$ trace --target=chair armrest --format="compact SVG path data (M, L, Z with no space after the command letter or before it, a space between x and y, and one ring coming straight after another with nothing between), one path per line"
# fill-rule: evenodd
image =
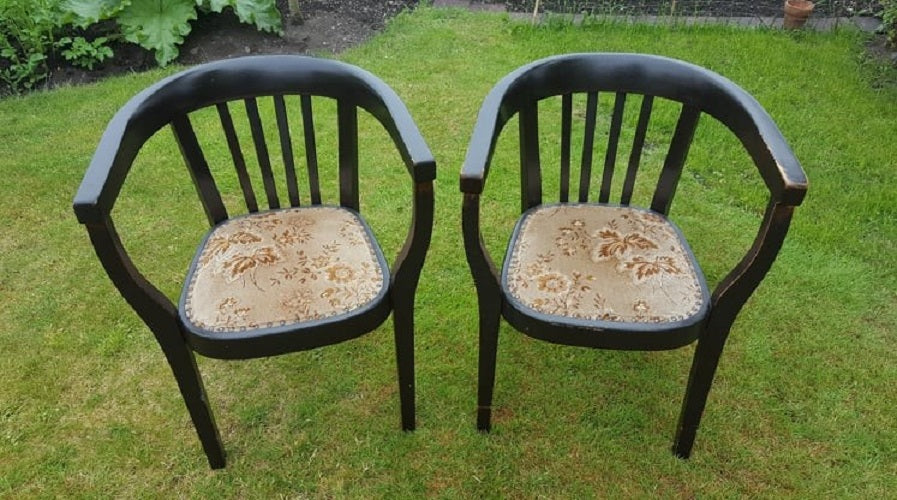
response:
M436 179L436 166L435 159L405 105L395 92L381 80L373 75L358 68L353 68L360 76L367 87L368 95L377 97L374 99L365 99L358 103L381 122L394 142L413 179L418 183L430 182Z
M167 120L158 116L154 116L151 110L147 113L145 108L148 100L173 77L161 81L139 93L126 103L113 117L104 132L74 199L73 206L77 218L82 224L93 223L102 223L111 211L132 164L144 142L166 124Z
M508 117L501 119L500 111L505 88L497 85L486 98L479 112L460 175L460 188L463 193L472 194L482 194L486 179L498 136Z
M757 101L741 88L717 75L721 79L729 98L736 102L739 113L716 109L708 111L733 131L740 140L756 165L773 197L777 202L793 206L801 205L808 187L808 181L805 173L790 147L773 120Z

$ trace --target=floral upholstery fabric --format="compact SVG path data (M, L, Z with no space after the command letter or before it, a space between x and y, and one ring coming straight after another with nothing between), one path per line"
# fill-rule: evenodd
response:
M502 285L518 303L543 314L583 319L616 322L655 323L681 321L699 313L706 301L706 286L698 268L679 233L667 219L653 212L637 208L583 204L564 204L539 207L524 214L517 233L510 246Z
M195 327L214 332L228 332L279 326L330 317L355 310L373 301L386 286L385 276L388 272L381 263L379 250L357 214L338 207L314 206L271 211L228 220L215 228L201 247L186 285L183 303L185 319Z

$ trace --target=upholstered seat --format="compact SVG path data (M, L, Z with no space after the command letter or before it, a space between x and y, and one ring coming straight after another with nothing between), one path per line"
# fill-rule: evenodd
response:
M510 243L501 285L509 299L535 312L555 317L558 322L569 318L613 323L670 323L693 322L706 315L709 296L702 274L679 230L666 218L656 213L636 208L593 204L539 205L522 216Z
M183 321L188 328L221 333L283 326L348 314L376 301L387 289L384 278L389 272L381 252L360 215L344 208L328 206L311 206L258 213L227 220L212 229L198 251L185 283L180 309Z

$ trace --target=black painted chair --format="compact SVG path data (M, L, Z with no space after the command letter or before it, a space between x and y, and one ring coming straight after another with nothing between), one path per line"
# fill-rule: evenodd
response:
M492 89L482 105L461 173L465 251L478 291L480 344L477 428L489 431L500 318L529 336L555 343L595 348L629 350L662 350L676 348L698 341L673 446L674 455L688 458L722 350L735 316L770 268L784 240L794 208L801 203L807 188L806 176L771 118L751 96L728 80L708 70L679 61L650 55L597 53L558 56L536 61L509 74ZM768 207L753 245L711 294L695 258L679 229L667 217L701 114L717 119L739 139L769 190ZM500 273L489 254L481 230L481 199L497 142L505 124L516 115L519 125L521 209ZM658 177L640 179L654 189L650 204L643 208L631 204L652 114L659 102L680 110ZM608 120L607 139L597 201L589 201L592 162L599 92L614 104ZM578 196L571 202L571 143L574 98L585 105ZM560 121L558 170L542 173L539 123ZM633 137L618 202L611 203L611 190L622 129ZM558 203L542 202L543 176L558 175ZM543 111L553 104L560 113L539 117L540 103ZM624 113L627 103L639 106L638 113Z
M310 349L351 339L372 331L393 313L403 430L415 429L413 328L414 295L432 231L435 161L404 105L387 84L359 68L335 61L296 56L261 56L204 64L164 79L133 98L115 115L105 132L74 201L75 214L86 227L98 257L119 291L152 331L169 361L212 469L225 466L225 455L193 352L214 358L248 359ZM138 271L119 239L111 212L133 161L145 143L164 127L172 130L212 229L201 240L177 307ZM359 212L358 107L367 111L383 126L392 139L413 182L408 197L413 217L407 237L391 271L371 230ZM229 215L190 117L205 107L215 111L236 172L247 213L234 217ZM339 205L323 205L312 105L317 99L337 101ZM267 129L277 131L289 200L281 204L265 137L260 102L270 99L276 117ZM268 208L260 207L249 171L232 114L244 107ZM288 115L301 114L310 203L301 205Z

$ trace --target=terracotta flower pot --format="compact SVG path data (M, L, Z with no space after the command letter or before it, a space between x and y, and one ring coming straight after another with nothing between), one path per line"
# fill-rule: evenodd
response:
M814 2L807 0L786 0L784 6L784 16L783 27L786 29L798 29L803 27L814 8Z

